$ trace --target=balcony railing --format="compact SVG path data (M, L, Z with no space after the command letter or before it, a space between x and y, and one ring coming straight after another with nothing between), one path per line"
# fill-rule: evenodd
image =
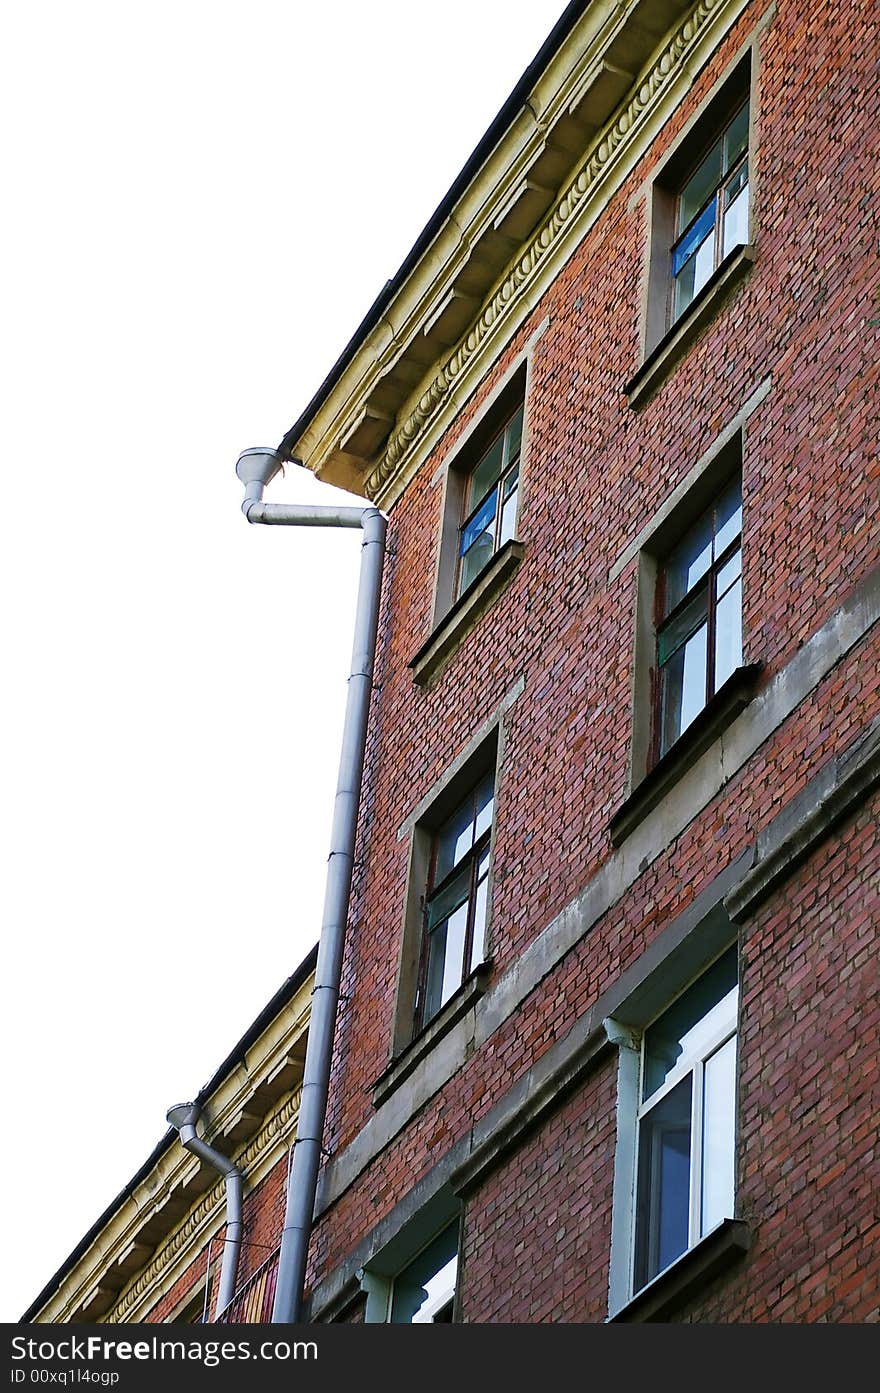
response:
M216 1319L216 1323L251 1324L270 1324L274 1300L280 1249L274 1252L246 1281L235 1294L226 1309Z

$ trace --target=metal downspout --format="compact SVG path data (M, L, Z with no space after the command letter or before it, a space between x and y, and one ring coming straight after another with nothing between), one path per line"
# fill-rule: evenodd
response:
M197 1134L195 1125L199 1116L199 1107L191 1102L172 1107L167 1114L167 1121L177 1129L183 1146L222 1174L226 1183L226 1228L215 1320L223 1313L235 1294L242 1233L242 1174L230 1159L202 1140Z
M241 456L235 468L246 489L243 510L249 522L273 525L362 527L364 533L352 656L335 803L321 929L299 1116L289 1181L272 1323L299 1323L302 1318L303 1295L324 1128L351 882L377 635L387 520L378 508L302 507L298 505L267 505L262 502L263 489L281 466L274 450L250 450Z

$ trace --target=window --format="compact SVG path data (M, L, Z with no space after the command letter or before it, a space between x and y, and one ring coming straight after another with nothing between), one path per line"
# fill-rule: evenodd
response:
M357 1273L357 1279L366 1296L364 1319L367 1324L392 1323L396 1324L453 1323L458 1267L460 1204L445 1184L432 1195L426 1204L412 1212L401 1227L389 1235L385 1225L380 1225L381 1245Z
M699 293L726 256L749 240L749 176L748 159L749 103L745 100L711 144L681 187L677 199L675 231L676 236L671 255L672 289L670 322L674 323Z
M458 1236L457 1225L452 1225L435 1239L392 1280L388 1321L392 1323L452 1323L458 1260Z
M736 1072L737 962L735 949L730 950L646 1029L642 1038L637 1129L637 1177L632 1289L635 1294L724 1219L733 1217Z
M711 505L692 525L659 567L656 596L657 616L657 695L655 759L662 757L742 662L742 614L741 549L742 509L741 475L734 476Z
M739 873L729 867L720 873L675 920L665 926L634 968L626 994L603 1024L607 1040L618 1049L616 1132L609 1271L609 1320L628 1323L663 1319L748 1250L751 1235L747 1222L735 1216L735 1153L737 1072L738 938L724 902Z
M608 574L612 584L634 559L638 558L631 680L632 740L627 794L610 819L609 830L613 844L620 845L713 745L720 760L719 735L743 712L755 695L762 670L761 661L744 662L742 575L742 490L745 423L769 390L763 384L719 434L623 550Z
M644 293L642 304L642 361L624 388L631 406L637 409L653 395L744 278L755 260L753 217L749 201L755 162L751 125L756 102L752 92L752 63L750 49L682 132L650 185Z
M424 905L424 925L419 982L415 1005L416 1030L426 1026L484 957L491 833L494 804L494 772L488 772L475 783L434 834L431 845L427 887Z
M527 393L528 355L521 357L483 403L455 448L445 470L435 591L430 634L410 662L416 683L424 684L433 678L515 573L523 554L517 535L528 437Z
M459 533L456 598L462 595L485 568L499 549L515 535L524 408L521 402L496 435L467 476L464 489L464 517Z
M397 832L398 841L410 839L399 949L397 988L389 1063L372 1085L375 1106L380 1106L464 1016L474 1023L473 1007L488 985L491 969L492 861L496 800L498 795L505 715L524 690L524 679L520 676L415 806ZM464 1048L464 1036L458 1031L456 1048Z

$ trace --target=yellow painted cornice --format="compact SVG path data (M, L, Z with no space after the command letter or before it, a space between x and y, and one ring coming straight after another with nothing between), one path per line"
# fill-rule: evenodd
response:
M435 238L309 420L298 441L287 441L289 451L322 478L365 493L390 509L486 372L509 342L681 100L692 80L751 0L630 0L626 3L590 3L533 87L518 116L465 190Z
M185 1271L225 1221L225 1191L222 1179L176 1142L161 1154L154 1167L122 1201L33 1319L41 1323L141 1321ZM311 974L263 1031L203 1105L200 1130L207 1140L232 1157L244 1174L245 1196L284 1157L295 1134L313 982Z

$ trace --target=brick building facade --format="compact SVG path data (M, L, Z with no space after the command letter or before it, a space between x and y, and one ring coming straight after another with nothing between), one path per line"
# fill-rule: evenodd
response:
M339 1020L308 1285L312 1320L860 1322L878 1318L877 1122L880 716L880 418L879 15L870 0L596 0L570 5L419 241L282 447L323 478L368 494L389 514L389 547Z

